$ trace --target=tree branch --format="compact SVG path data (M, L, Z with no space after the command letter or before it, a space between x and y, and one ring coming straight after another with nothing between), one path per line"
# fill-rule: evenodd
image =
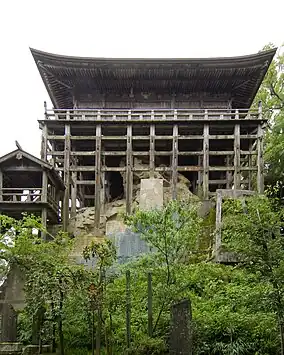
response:
M284 99L280 97L280 96L276 91L272 83L270 83L271 96L272 95L273 95L277 97L281 102L283 104L281 105L283 108L284 100Z

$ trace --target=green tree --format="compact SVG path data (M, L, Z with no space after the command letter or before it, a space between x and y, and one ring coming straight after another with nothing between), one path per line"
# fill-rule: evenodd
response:
M24 286L26 307L25 306L26 319L32 320L29 325L34 343L40 343L45 339L55 340L55 333L56 327L59 340L60 350L60 354L64 355L64 338L63 334L64 304L66 298L68 294L81 286L88 273L82 266L72 264L69 257L72 246L71 242L65 233L59 233L56 237L48 236L52 239L47 242L41 240L40 233L43 229L39 219L31 216L25 216L20 220L15 220L9 217L1 215L0 218L1 232L0 236L1 246L1 259L6 261L9 269L18 268L24 276L25 284ZM50 338L50 329L52 333Z
M274 311L277 316L280 332L281 354L284 355L284 330L283 326L284 314L284 248L283 225L283 210L279 209L275 209L275 205L272 201L265 197L250 197L243 200L227 200L224 202L223 215L222 236L224 241L231 250L239 253L241 260L241 264L247 268L256 275L259 275L261 281L270 285L271 291L267 298L268 307Z
M101 343L102 324L104 325L105 335L105 343L107 355L112 355L112 345L111 341L112 331L112 320L110 307L105 307L105 313L104 312L104 299L107 285L112 276L107 274L107 272L114 262L116 258L116 250L111 240L107 239L102 240L93 240L89 245L84 248L83 253L85 260L95 259L95 268L93 271L94 279L89 291L93 313L96 307L97 311L97 320L96 345L97 351L100 351ZM110 322L109 327L106 324L105 317L108 316ZM94 334L92 334L92 347L94 347ZM93 328L94 326L94 312L93 314ZM108 311L108 315L104 315L106 314Z
M276 55L270 66L268 71L255 98L255 106L260 101L262 101L263 111L264 117L269 119L265 137L265 156L264 154L267 169L266 170L266 183L274 185L280 182L283 186L284 168L284 140L283 136L284 124L284 48L282 45L278 50ZM274 47L271 43L263 48L264 51Z

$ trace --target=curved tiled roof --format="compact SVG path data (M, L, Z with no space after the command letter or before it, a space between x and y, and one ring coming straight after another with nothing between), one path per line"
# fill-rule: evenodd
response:
M236 57L204 58L178 59L134 59L112 58L97 58L65 56L43 52L35 49L31 49L32 54L54 106L58 108L73 108L73 92L86 92L96 90L103 93L135 91L153 91L173 93L201 93L228 94L232 99L234 106L240 108L248 108L251 104L257 91L274 56L276 49L265 51L255 54Z

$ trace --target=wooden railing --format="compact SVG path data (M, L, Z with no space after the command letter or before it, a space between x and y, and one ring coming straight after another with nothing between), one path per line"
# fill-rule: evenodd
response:
M143 109L145 110L137 109L82 109L45 109L45 119L50 120L72 120L95 121L141 121L139 120L148 121L157 121L178 120L182 121L195 120L217 120L240 119L262 119L261 106L258 110L246 109L180 109Z
M42 189L40 188L2 188L0 191L0 201L15 203L24 202L41 202L42 200Z
M0 189L0 202L11 203L33 203L46 202L43 199L42 188L4 188ZM47 202L56 212L58 209L58 204L54 198L49 194L47 196Z

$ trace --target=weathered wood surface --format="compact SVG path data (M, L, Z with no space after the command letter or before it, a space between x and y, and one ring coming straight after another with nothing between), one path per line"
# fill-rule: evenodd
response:
M109 172L121 172L125 177L126 212L131 213L133 182L133 173L138 172L149 172L149 177L154 177L156 173L172 173L171 185L173 198L175 198L178 173L185 173L195 190L202 189L205 200L215 193L217 188L252 188L252 181L257 181L258 191L262 191L263 181L262 134L262 125L265 120L260 111L239 110L210 108L206 109L176 109L176 97L171 99L172 109L114 109L55 110L47 112L48 119L40 121L46 136L44 142L48 142L47 159L51 160L58 172L63 172L65 182L69 187L65 195L64 216L67 212L67 194L69 202L71 190L71 214L74 216L76 200L80 200L80 206L84 206L84 198L93 199L96 206L104 204L105 188L104 181ZM125 166L109 164L108 161L119 161L121 158L126 162ZM134 165L137 159L143 160L143 165ZM94 127L101 127L99 132L94 135ZM78 159L79 164L72 164L70 159ZM97 206L96 223L99 224L99 214ZM90 188L96 186L94 194ZM160 167L160 161L166 162ZM247 172L244 179L243 172ZM90 163L92 158L95 163Z

